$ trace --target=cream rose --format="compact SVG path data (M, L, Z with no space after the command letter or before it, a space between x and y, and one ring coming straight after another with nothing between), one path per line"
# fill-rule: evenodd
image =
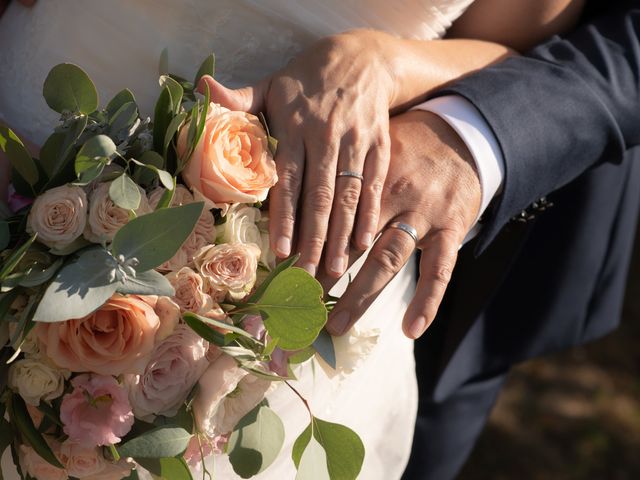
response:
M87 223L87 198L85 193L80 187L65 185L48 190L36 198L29 213L26 228L28 233L38 233L38 241L51 248L60 250L68 246L82 235Z
M254 203L265 199L269 190L277 181L275 163L269 151L266 133L258 118L248 113L231 111L212 103L207 116L204 133L182 174L185 183L191 188L197 190L214 203ZM183 156L189 147L187 143L189 124L185 124L179 133L177 147L179 155Z
M213 290L228 292L229 297L235 300L241 299L249 293L255 284L258 260L260 256L260 248L254 244L224 244L206 247L199 252L194 261L198 270Z
M38 406L41 400L49 401L61 396L63 392L65 380L69 378L70 372L65 370L61 370L35 359L27 359L29 358L16 361L10 365L8 376L8 385L21 396L28 405Z
M252 410L264 397L271 386L272 382L255 377L238 366L236 361L230 356L222 354L207 369L198 382L199 387L193 402L193 413L199 431L210 437L215 437L231 432L241 418Z
M84 237L91 242L95 243L108 242L112 241L115 235L119 229L130 221L130 212L114 204L109 195L110 182L105 182L97 185L90 195L89 202L89 213L87 227L84 232ZM152 212L145 193L139 186L141 193L141 199L140 204L135 213L139 216Z
M98 474L105 470L107 463L99 449L95 447L86 446L69 440L65 440L60 447L60 458L61 462L65 467L69 475L78 478L83 479L91 475Z
M214 302L211 296L205 292L204 280L198 273L187 267L184 267L177 272L170 273L166 277L175 289L175 295L173 299L183 312L187 311L202 314L206 313L213 308Z
M144 297L135 295L123 296L116 294L95 312L83 318L54 323L39 323L35 328L44 353L58 366L76 372L92 372L104 375L118 375L124 373L138 374L143 372L155 344L157 333L168 329L162 326L167 324L171 330L177 322L178 309L173 310L167 303L158 301L157 297Z
M355 324L347 333L341 336L332 338L333 340L336 360L336 367L335 369L328 365L320 355L313 356L330 379L336 376L344 377L356 371L372 352L378 343L380 335L380 330L376 329L362 330Z
M231 206L225 217L225 222L218 227L218 243L253 243L259 245L261 244L261 234L256 222L260 222L261 214L260 210L254 207L241 204Z
M145 420L151 420L154 415L174 416L206 369L209 363L206 357L209 346L207 342L186 325L180 324L176 328L173 334L157 345L145 370L142 375L127 375L124 380L129 392L129 399L136 417Z

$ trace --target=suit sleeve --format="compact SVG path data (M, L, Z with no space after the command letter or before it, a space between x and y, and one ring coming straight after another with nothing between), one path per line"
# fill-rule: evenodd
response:
M604 15L600 13L565 37L554 37L522 57L514 57L463 79L441 91L439 95L460 95L472 103L487 121L495 135L505 160L504 188L488 215L477 248L481 253L510 218L541 197L567 184L588 169L602 162L621 162L626 149L640 144L640 1L624 1Z

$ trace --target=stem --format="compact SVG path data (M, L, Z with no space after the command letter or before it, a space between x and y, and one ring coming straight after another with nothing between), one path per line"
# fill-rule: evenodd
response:
M292 386L289 382L285 380L284 382L299 398L303 403L309 414L312 422L314 417L311 411L308 401L301 395L299 391Z

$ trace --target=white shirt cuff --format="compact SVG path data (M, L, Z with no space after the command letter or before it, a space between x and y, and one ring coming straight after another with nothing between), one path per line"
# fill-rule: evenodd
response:
M504 177L504 159L496 138L487 122L476 108L468 101L462 97L453 95L434 98L412 108L412 110L422 110L431 112L437 115L447 122L458 134L467 146L476 164L482 191L481 205L476 222L484 212L495 195L501 191ZM477 234L479 225L475 225L469 233L465 242Z

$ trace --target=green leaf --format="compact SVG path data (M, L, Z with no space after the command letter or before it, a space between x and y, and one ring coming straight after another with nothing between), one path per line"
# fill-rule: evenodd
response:
M164 88L168 88L171 94L171 98L172 110L173 114L177 115L180 110L181 103L184 92L184 90L180 83L175 80L167 75L162 75L159 80L160 86Z
M274 268L260 285L251 296L247 299L247 303L256 303L262 296L274 278L278 276L282 272L287 269L291 267L296 263L300 256L299 254L290 257L283 261Z
M156 210L164 209L170 206L175 194L176 188L176 183L177 181L175 177L173 177L173 188L169 189L165 189L156 207Z
M106 165L107 164L100 161L96 161L94 165L90 166L85 166L86 168L81 172L77 176L77 180L73 182L74 185L81 186L85 186L87 185L101 176Z
M365 453L364 445L358 435L346 426L329 422L313 417L312 422L298 438L294 444L292 455L295 464L298 469L298 475L296 479L302 480L320 478L329 478L333 480L355 480L358 476L362 467ZM326 470L329 477L319 477L316 475L324 470L320 460L323 455L319 452L318 444L324 452ZM312 433L318 445L316 445L311 438Z
M172 258L193 231L203 210L204 202L199 202L177 207L157 210L149 214L137 217L122 227L116 234L112 243L112 250L116 256L123 255L125 259L137 258L139 262L136 268L139 272L153 269Z
M117 152L117 148L112 139L105 135L96 135L85 142L76 156L75 165L76 174L80 175L84 171L96 165L96 163L108 163L109 156L110 157Z
M334 480L329 474L327 467L327 458L326 453L322 446L315 438L311 437L302 455L297 468L298 469L295 480Z
M75 261L64 266L53 279L39 304L34 316L34 321L52 323L85 317L100 307L116 292L118 285L116 278L117 262L104 248L91 248L83 251Z
M121 108L124 105L131 102L135 103L135 98L132 92L128 89L123 89L114 96L107 105L105 109L110 120Z
M59 64L50 71L44 83L43 92L44 97L50 108L59 113L67 111L88 114L94 112L98 107L98 95L95 86L87 74L78 66L71 64Z
M332 337L325 329L322 329L316 339L313 343L313 347L315 350L330 367L334 369L336 368L336 358L335 349Z
M48 185L49 188L65 183L66 179L59 179L58 177L64 174L67 166L71 163L73 150L76 143L86 128L89 118L85 115L80 115L70 125L66 133L58 132L54 133L47 139L40 152L40 162L48 176L53 183Z
M16 134L10 129L4 126L0 125L0 148L6 155L12 166L25 181L32 187L36 185L39 179L39 172L36 164L31 155Z
M165 135L172 120L173 116L172 102L171 93L168 87L164 87L155 105L153 128L153 138L154 150L159 153L164 152L164 143Z
M60 468L64 468L42 436L35 427L27 410L24 400L18 394L13 394L11 397L9 411L11 420L23 437L42 458L54 466Z
M290 268L280 273L272 280L255 308L263 315L265 326L272 338L279 338L278 346L284 350L297 350L302 349L312 344L327 321L327 311L322 298L323 291L319 282L305 271L299 268Z
M235 472L242 478L249 478L263 471L272 464L281 450L285 435L283 423L276 413L266 405L259 405L242 418L231 435L228 446L229 459Z
M30 288L38 286L50 280L63 263L63 258L59 258L52 263L52 264L48 266L36 265L27 272L20 281L19 285Z
M169 281L161 274L153 270L143 272L138 272L135 277L128 276L120 282L117 291L123 294L152 295L165 296L171 297L175 295L175 290Z
M173 138L180 128L185 121L187 114L186 112L181 112L172 119L167 128L164 139L163 154L166 157L169 146Z
M193 435L182 428L173 426L162 426L146 432L139 436L128 441L122 445L117 447L118 451L122 457L147 458L157 458L174 457L182 455L185 451L192 436Z
M161 478L169 480L192 480L193 478L190 470L184 458L177 458L172 457L168 458L160 458L160 464Z
M197 315L190 313L186 313L183 317L186 324L199 335L208 342L219 346L223 346L227 344L226 339L224 334L212 328L206 323L200 320Z
M304 363L311 358L316 354L316 350L312 347L308 347L295 353L289 357L289 364L291 365Z
M209 318L200 316L191 312L186 312L183 317L187 324L198 333L199 333L205 329L211 330L208 325L217 327L221 329L227 330L248 339L255 341L254 337L244 330L233 325L224 322Z
M1 220L0 223L0 251L6 249L9 245L11 237L10 230L8 222Z
M121 130L130 128L138 117L138 108L135 102L130 102L121 106L117 112L109 118L109 134L114 135L120 132Z
M205 59L199 68L194 80L194 86L198 87L197 86L199 81L203 76L208 75L213 77L215 73L215 57L213 53Z
M4 281L14 270L22 259L37 237L37 234L33 234L23 245L13 251L9 257L5 261L0 271L0 282Z
M132 160L135 164L149 170L157 175L161 183L165 188L170 189L174 189L174 179L172 175L168 172L151 163L147 163L133 159ZM143 159L145 156L147 161L159 162L164 163L162 157L154 151L148 151L143 155Z
M123 173L110 184L109 191L109 197L114 203L116 205L126 210L135 210L140 206L141 198L141 194L140 190L134 181L125 173Z

